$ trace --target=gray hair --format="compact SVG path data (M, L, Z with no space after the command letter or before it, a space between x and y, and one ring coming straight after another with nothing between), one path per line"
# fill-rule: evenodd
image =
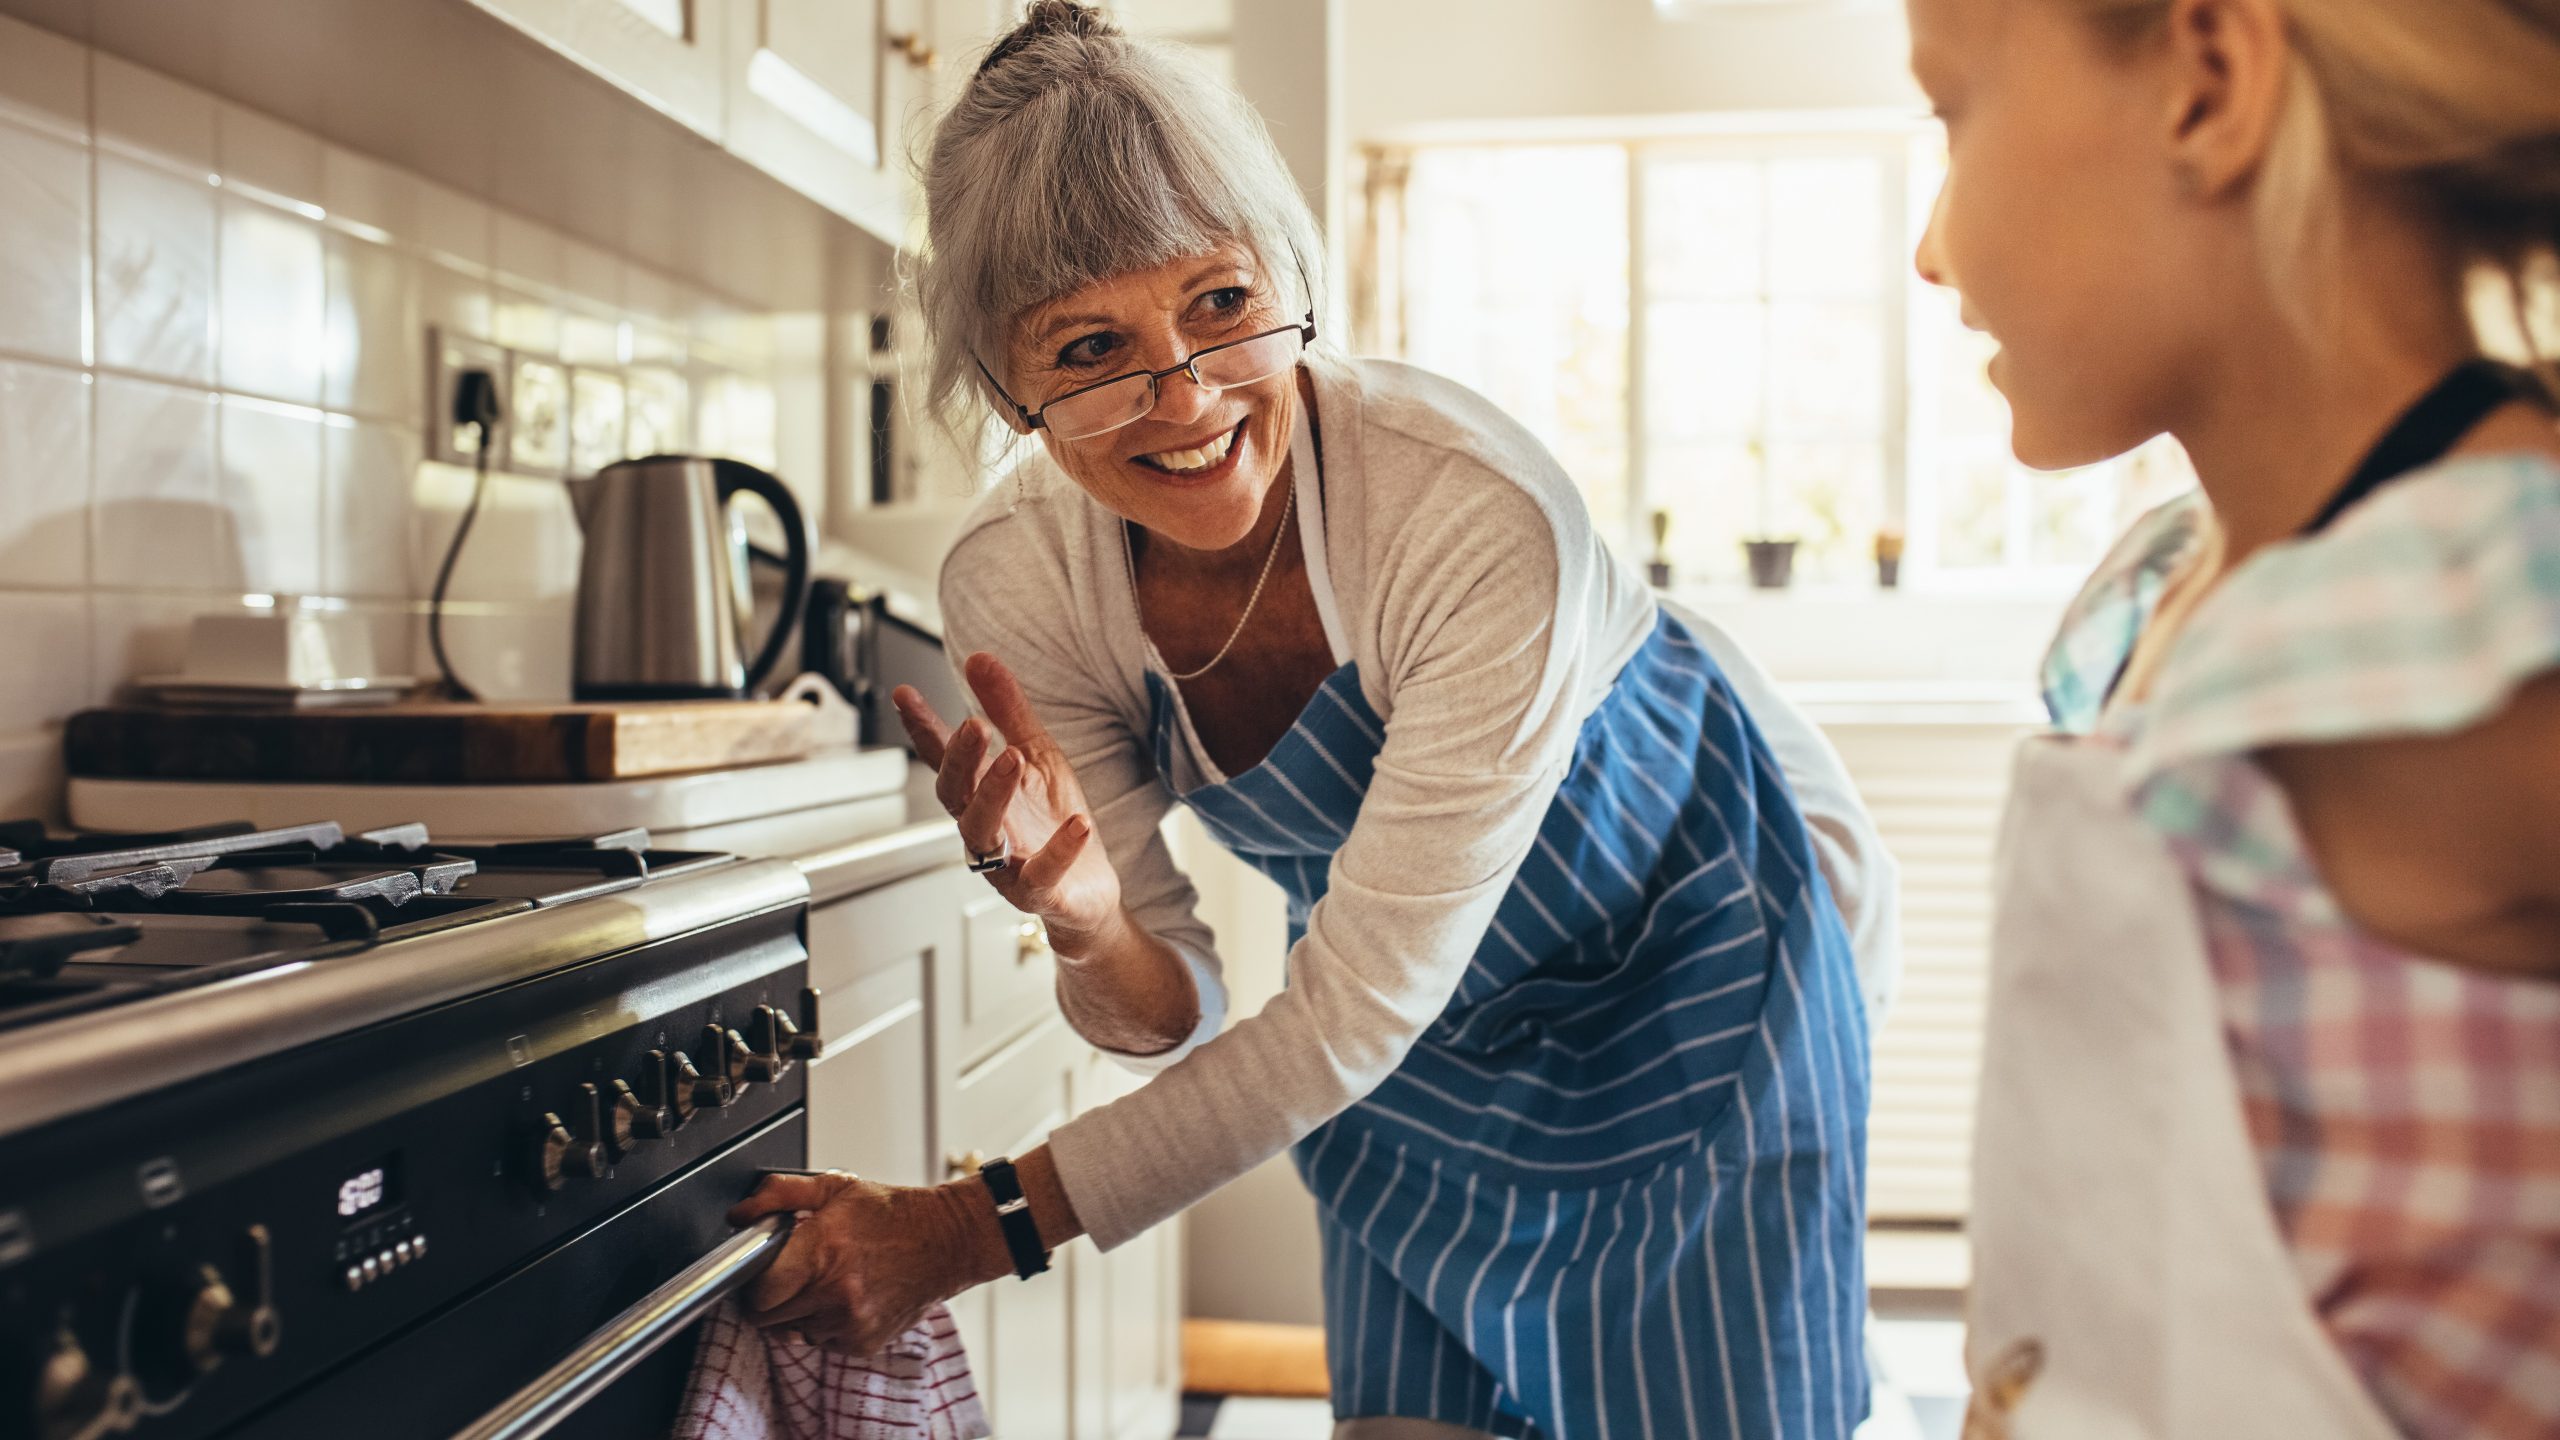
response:
M1025 310L1102 280L1234 244L1249 252L1266 276L1304 272L1307 309L1321 309L1323 245L1314 217L1259 117L1244 100L1185 54L1123 35L1092 8L1062 0L1036 0L1020 26L997 42L934 131L923 173L928 249L913 273L929 346L924 405L958 426L969 395L1000 405L978 376L972 355L1000 368L1010 323Z

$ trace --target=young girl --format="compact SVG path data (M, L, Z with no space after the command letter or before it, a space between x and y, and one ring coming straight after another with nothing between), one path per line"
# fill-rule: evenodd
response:
M1910 0L1915 69L1948 126L1952 170L1919 260L2004 347L1991 372L2014 407L2018 455L2040 468L2085 464L2170 432L2195 460L2203 495L2145 519L2075 604L2046 669L2059 735L2023 751L2005 834L1975 1200L1974 1435L2341 1437L2560 1435L2560 437L2544 382L2483 360L2465 289L2490 274L2520 298L2560 245L2560 6L2549 0Z

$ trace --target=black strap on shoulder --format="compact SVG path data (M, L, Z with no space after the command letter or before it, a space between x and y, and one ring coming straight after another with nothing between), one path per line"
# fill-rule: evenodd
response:
M1003 1157L985 1163L978 1173L993 1198L999 1223L1019 1279L1028 1280L1050 1269L1050 1253L1042 1246L1038 1229L1013 1164Z
M2356 471L2300 533L2311 536L2325 530L2343 514L2393 480L2439 461L2488 415L2516 399L2537 397L2542 393L2530 375L2494 360L2476 359L2459 366L2410 407L2371 450Z

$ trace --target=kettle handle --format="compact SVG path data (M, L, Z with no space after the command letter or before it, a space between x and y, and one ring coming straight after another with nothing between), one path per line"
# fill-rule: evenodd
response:
M715 457L711 459L719 503L724 507L738 492L752 493L764 501L775 514L786 534L786 575L780 610L770 633L746 672L745 689L752 694L770 674L791 638L799 633L808 588L811 556L810 540L800 507L788 487L771 473L739 461Z

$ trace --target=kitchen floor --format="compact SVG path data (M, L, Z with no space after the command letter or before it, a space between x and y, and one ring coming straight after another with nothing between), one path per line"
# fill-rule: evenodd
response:
M1953 1319L1896 1319L1874 1320L1870 1332L1872 1369L1877 1378L1872 1416L1858 1432L1858 1440L1958 1440L1967 1390L1961 1357L1962 1325ZM1327 1440L1333 1423L1328 1402L1320 1400L1186 1395L1180 1435L1218 1440Z

